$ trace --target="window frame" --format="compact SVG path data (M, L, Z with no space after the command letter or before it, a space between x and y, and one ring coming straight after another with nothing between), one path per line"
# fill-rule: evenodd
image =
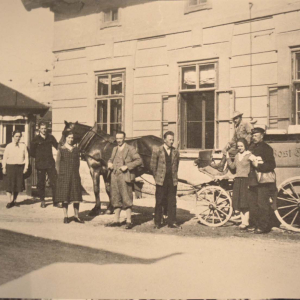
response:
M190 92L216 90L218 89L218 61L214 60L207 60L202 62L194 62L182 64L179 65L179 92ZM200 66L208 65L212 65L210 64L214 64L215 70L215 86L213 87L208 87L200 88ZM183 80L182 76L183 74L182 69L186 67L193 67L191 66L196 66L196 88L194 89L182 89L182 84Z
M103 29L111 27L117 27L121 26L121 11L123 11L119 8L113 7L114 8L110 8L101 12L101 22L100 29ZM111 20L109 21L105 21L105 15L108 11L110 14L110 18L112 19L112 12L115 10L117 10L118 15L118 19L113 21Z
M298 104L300 99L300 94L299 96L300 90L300 74L298 80L297 76L297 72L298 64L300 64L300 56L298 61L296 58L297 54L300 54L300 47L297 47L291 51L292 61L292 110L291 114L292 118L292 124L299 125L300 125L300 120L299 122L300 116L300 108Z
M212 2L211 0L207 0L206 3L200 3L200 0L197 0L197 4L195 5L189 5L189 0L186 0L185 4L184 13L184 14L188 14L194 12L209 9L213 8L212 7Z
M126 74L124 69L120 70L106 71L99 72L95 72L95 121L97 125L102 125L106 124L107 126L107 134L111 134L110 129L111 124L112 126L111 119L111 101L121 99L122 101L122 118L120 123L121 125L121 129L122 131L124 127L125 113L125 91L126 85L125 87L126 77L125 79ZM111 94L111 81L112 75L116 75L117 74L122 74L122 94ZM107 101L107 121L106 123L100 122L98 122L98 101L102 101L101 100ZM109 80L108 89L108 95L98 95L98 78L102 76L108 76ZM114 122L113 124L119 124Z

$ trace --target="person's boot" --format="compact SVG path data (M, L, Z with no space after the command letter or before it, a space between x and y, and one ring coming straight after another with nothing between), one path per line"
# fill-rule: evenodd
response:
M213 167L213 168L218 170L219 172L223 172L225 164L226 164L226 157L224 154L219 164L215 164L214 162L211 163L211 167Z
M41 199L41 208L46 208L45 201L44 199Z

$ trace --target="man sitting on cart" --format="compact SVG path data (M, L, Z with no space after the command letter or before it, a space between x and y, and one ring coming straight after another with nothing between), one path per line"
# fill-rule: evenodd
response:
M229 154L232 158L233 157L238 153L237 144L237 140L240 138L245 138L247 141L249 145L251 141L251 131L253 128L252 124L248 122L243 120L242 116L244 114L238 111L234 111L232 119L234 123L234 134L230 142L226 144L226 145L222 150L223 157L222 158L219 164L212 163L211 166L221 172L223 171L226 161L226 154L227 150Z

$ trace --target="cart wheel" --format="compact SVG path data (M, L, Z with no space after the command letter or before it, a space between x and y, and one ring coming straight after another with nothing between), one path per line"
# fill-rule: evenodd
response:
M201 223L202 223L211 227L217 227L221 226L227 222L231 217L233 211L231 198L227 192L222 188L218 186L207 186L198 191L196 195L196 213Z
M300 232L300 177L293 177L285 181L280 185L278 189L277 202L277 209L275 212L276 216L283 226L290 230Z

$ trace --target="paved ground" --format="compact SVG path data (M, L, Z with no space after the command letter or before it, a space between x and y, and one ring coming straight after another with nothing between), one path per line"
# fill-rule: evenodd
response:
M105 224L112 220L113 216L102 215L88 218L87 213L93 206L93 198L85 195L80 215L86 222L82 225L74 222L63 224L63 212L59 209L53 208L49 199L47 209L41 209L38 201L24 196L20 197L18 206L9 210L5 208L6 200L4 195L0 195L0 297L47 298L268 298L299 297L300 291L298 282L300 265L300 235L275 228L270 234L258 236L239 232L233 223L228 223L225 227L213 229L199 224L193 210L194 205L193 198L181 198L178 202L178 219L182 226L182 231L166 228L154 231L152 217L154 197L135 200L134 215L133 220L136 225L130 232L122 228L105 228ZM74 213L70 206L70 217ZM104 200L106 195L101 195Z

